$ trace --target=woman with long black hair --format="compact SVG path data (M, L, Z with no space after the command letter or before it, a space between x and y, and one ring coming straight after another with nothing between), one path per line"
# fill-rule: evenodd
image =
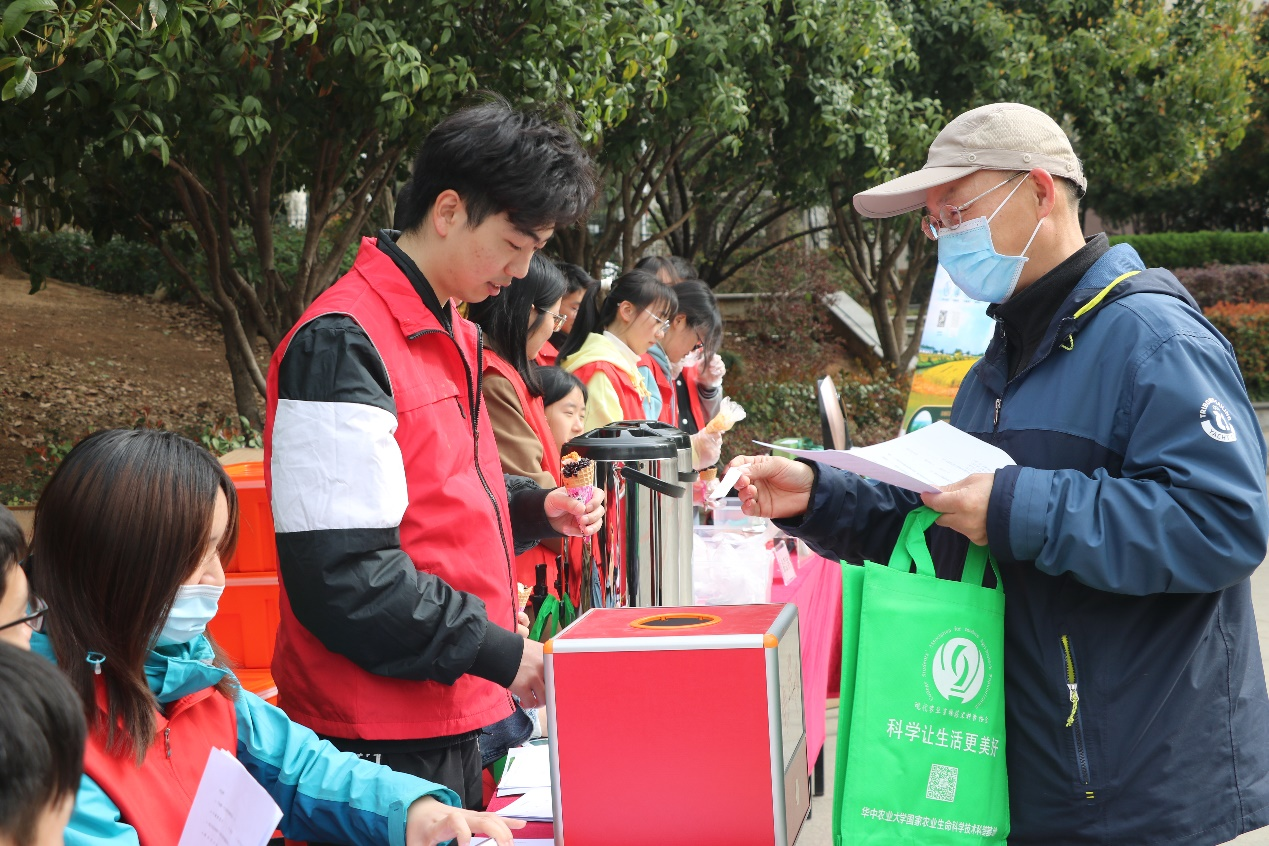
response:
M217 747L232 753L283 810L281 829L288 838L364 844L398 843L429 846L481 831L510 846L509 824L492 815L460 810L457 795L447 788L341 752L258 697L242 689L207 630L226 582L222 562L231 556L237 540L238 508L235 488L216 460L197 444L174 433L155 430L105 430L89 436L71 449L37 503L30 567L33 589L49 603L43 628L32 636L31 649L56 662L78 695L89 729L83 777L64 840L70 846L115 845L168 846L179 841L210 752Z

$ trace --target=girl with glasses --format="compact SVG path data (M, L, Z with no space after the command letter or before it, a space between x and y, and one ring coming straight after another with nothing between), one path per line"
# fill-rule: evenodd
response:
M698 382L698 368L683 366L693 359L711 361L722 339L723 325L716 297L707 284L699 280L690 280L674 285L678 306L665 334L638 363L647 383L657 388L653 403L658 419L692 435L694 463L699 470L712 465L718 460L721 446L721 435L701 432L721 401L721 389L718 385L706 387Z
M25 558L27 550L25 535L11 512L0 504L0 641L5 641L21 648L27 648L33 631L41 629L45 607L43 602L30 594L28 582L24 569L19 562Z
M505 846L512 843L509 826L497 817L460 810L451 790L340 751L239 685L207 630L226 580L222 563L232 555L237 538L238 507L235 489L218 462L198 445L169 431L108 429L85 438L68 454L39 499L32 543L31 584L51 605L43 631L32 636L32 650L55 662L75 688L89 728L84 772L65 838L69 846L104 843L177 844L211 749L229 750L284 810L280 829L290 839L431 846L472 831L483 831Z
M664 336L677 309L677 298L673 289L645 271L631 270L618 277L606 293L601 284L588 291L580 306L574 329L560 352L560 366L577 376L588 388L586 415L588 428L596 428L619 420L656 420L660 406L655 386L646 383L638 368L638 360Z

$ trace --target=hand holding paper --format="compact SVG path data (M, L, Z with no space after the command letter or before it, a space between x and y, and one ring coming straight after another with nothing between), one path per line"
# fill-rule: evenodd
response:
M872 446L841 450L814 451L785 449L789 453L823 464L854 472L872 479L919 493L938 493L941 488L961 481L974 474L989 473L1014 463L1006 452L940 421L908 435ZM756 442L773 449L784 449L773 445Z

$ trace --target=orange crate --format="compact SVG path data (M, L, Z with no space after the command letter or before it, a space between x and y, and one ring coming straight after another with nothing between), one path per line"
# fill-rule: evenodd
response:
M226 572L256 573L277 571L277 552L270 504L265 487L263 462L247 462L225 466L225 470L234 484L239 499L239 531L237 548L233 557L225 566Z
M210 633L236 665L249 669L268 669L271 664L279 618L279 587L276 572L258 572L254 573L226 573L226 586L220 600L217 613L209 625Z
M235 672L236 676L244 689L256 695L273 705L277 706L277 689L271 674L268 670L252 669L243 669Z

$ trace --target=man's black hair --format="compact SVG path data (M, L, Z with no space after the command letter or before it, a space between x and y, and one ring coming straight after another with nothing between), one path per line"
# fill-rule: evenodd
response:
M548 317L547 313L564 295L566 288L564 276L552 262L540 253L535 253L531 259L526 276L516 280L506 289L496 296L469 305L468 318L483 328L486 344L517 370L532 396L541 396L542 392L536 372L529 362L526 347L528 338Z
M556 265L564 275L567 283L566 295L586 290L592 285L597 284L595 279L588 274L583 268L576 264L557 260Z
M583 402L588 401L588 390L585 384L576 375L557 366L542 367L536 366L537 375L543 391L542 397L544 406L549 406L564 399L575 389L581 390Z
M41 816L78 790L82 774L86 727L80 699L62 673L45 658L7 643L0 643L0 735L0 836L23 846L32 843Z
M567 227L588 215L595 196L597 180L593 162L578 140L573 112L562 106L553 114L538 110L513 109L504 98L487 94L483 102L462 109L444 118L424 139L415 157L411 180L398 196L394 224L403 231L417 230L443 190L454 189L464 201L469 226L476 227L489 216L506 212L511 222L527 234L543 229Z
M6 507L0 504L0 598L5 594L8 574L11 567L15 566L26 556L27 550L26 538L21 528L12 514Z

